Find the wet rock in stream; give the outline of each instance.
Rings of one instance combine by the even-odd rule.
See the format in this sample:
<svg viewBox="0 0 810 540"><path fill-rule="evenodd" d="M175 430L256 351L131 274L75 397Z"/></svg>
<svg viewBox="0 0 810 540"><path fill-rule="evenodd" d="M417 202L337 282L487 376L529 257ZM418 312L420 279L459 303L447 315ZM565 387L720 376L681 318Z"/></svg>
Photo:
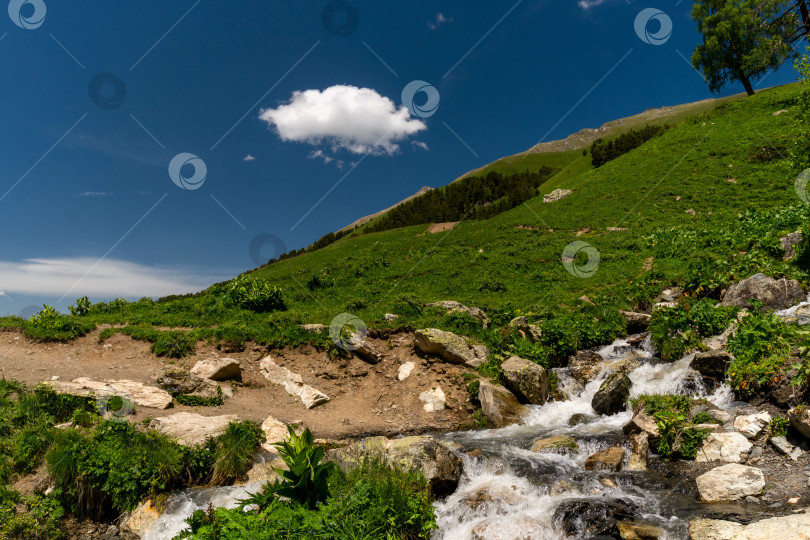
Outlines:
<svg viewBox="0 0 810 540"><path fill-rule="evenodd" d="M631 521L641 513L641 509L632 501L624 499L604 499L576 498L563 501L554 513L554 522L565 534L578 538L590 536L601 535L618 538L620 533L617 525L617 521Z"/></svg>

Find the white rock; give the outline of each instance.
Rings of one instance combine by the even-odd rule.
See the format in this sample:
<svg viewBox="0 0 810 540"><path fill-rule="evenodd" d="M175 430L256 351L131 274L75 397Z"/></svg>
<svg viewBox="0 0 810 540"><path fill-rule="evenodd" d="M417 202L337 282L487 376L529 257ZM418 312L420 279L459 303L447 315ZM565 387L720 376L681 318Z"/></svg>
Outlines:
<svg viewBox="0 0 810 540"><path fill-rule="evenodd" d="M72 382L60 381L49 381L45 383L49 385L58 393L65 393L78 396L87 396L91 395L100 396L119 396L133 402L136 406L161 409L167 409L172 403L172 397L168 392L156 387L129 380L94 381L88 378L76 378Z"/></svg>
<svg viewBox="0 0 810 540"><path fill-rule="evenodd" d="M177 440L180 445L191 446L204 443L208 438L216 437L223 434L230 423L239 421L238 416L234 415L224 415L207 417L195 413L179 412L168 416L156 418L152 420L148 427Z"/></svg>
<svg viewBox="0 0 810 540"><path fill-rule="evenodd" d="M400 366L398 373L398 380L400 381L404 380L409 377L411 373L415 367L415 362L406 362Z"/></svg>
<svg viewBox="0 0 810 540"><path fill-rule="evenodd" d="M806 510L802 513L765 519L746 525L722 520L700 519L693 521L689 527L690 538L704 540L806 540L810 539L810 513Z"/></svg>
<svg viewBox="0 0 810 540"><path fill-rule="evenodd" d="M301 389L299 396L302 402L308 410L328 402L330 399L326 394L308 385L304 384Z"/></svg>
<svg viewBox="0 0 810 540"><path fill-rule="evenodd" d="M740 499L750 495L759 495L765 487L765 477L760 469L739 464L728 464L714 469L696 478L696 484L702 500L709 503L713 502L732 501Z"/></svg>
<svg viewBox="0 0 810 540"><path fill-rule="evenodd" d="M755 439L761 435L769 424L771 417L767 412L762 412L757 414L744 416L737 416L734 421L734 428L745 436L750 439Z"/></svg>
<svg viewBox="0 0 810 540"><path fill-rule="evenodd" d="M241 368L239 362L233 359L227 358L214 358L198 361L191 370L191 373L203 378L217 381L231 379L237 379L241 377Z"/></svg>
<svg viewBox="0 0 810 540"><path fill-rule="evenodd" d="M289 433L286 424L285 424L272 416L268 416L262 423L261 428L264 433L266 440L262 445L263 448L269 452L275 452L276 448L272 445L275 443L282 442L288 437Z"/></svg>
<svg viewBox="0 0 810 540"><path fill-rule="evenodd" d="M400 316L393 314L389 313L385 313L387 314L384 314L384 319L388 322L392 322L396 321L399 317Z"/></svg>
<svg viewBox="0 0 810 540"><path fill-rule="evenodd" d="M720 461L730 463L739 463L743 460L741 455L750 451L753 445L745 436L740 433L734 432L722 432L718 433L710 433L695 457L696 462Z"/></svg>
<svg viewBox="0 0 810 540"><path fill-rule="evenodd" d="M260 371L265 378L272 383L283 386L288 393L292 395L300 398L306 408L310 409L329 401L330 399L326 394L304 383L301 376L275 363L269 355L260 361Z"/></svg>
<svg viewBox="0 0 810 540"><path fill-rule="evenodd" d="M445 410L446 398L444 393L440 387L437 387L420 394L419 399L425 403L424 410L428 412L437 412L435 411Z"/></svg>

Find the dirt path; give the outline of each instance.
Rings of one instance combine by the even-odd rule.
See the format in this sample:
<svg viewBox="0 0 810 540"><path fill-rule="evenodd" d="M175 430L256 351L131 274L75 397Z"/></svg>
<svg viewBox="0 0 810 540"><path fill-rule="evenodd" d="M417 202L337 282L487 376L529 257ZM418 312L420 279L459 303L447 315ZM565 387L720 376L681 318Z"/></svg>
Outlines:
<svg viewBox="0 0 810 540"><path fill-rule="evenodd" d="M208 416L235 414L240 418L262 422L269 414L286 423L296 423L309 427L318 438L343 439L380 434L390 435L453 430L473 422L467 407L467 392L461 374L466 371L463 367L431 362L414 354L411 334L397 334L388 339L373 340L386 354L381 364L371 365L357 358L333 359L311 347L273 351L271 355L277 363L301 375L306 383L326 393L332 401L311 410L305 409L298 398L289 395L280 387L269 383L259 374L259 362L267 353L264 348L250 344L241 352L225 352L205 342L198 343L196 355L175 362L188 368L204 358L227 357L239 360L244 377L241 383L233 383L233 395L219 407L189 407L176 404L167 410L137 408L133 421L170 415L180 411L189 411ZM173 361L152 355L148 344L117 334L102 344L98 343L99 330L69 343L38 343L27 339L18 332L0 332L0 376L34 385L57 376L66 381L85 376L95 380L127 379L152 385L157 370ZM425 412L419 394L439 385L447 396L447 410L431 413ZM400 365L409 360L417 365L407 380L397 381L397 375Z"/></svg>

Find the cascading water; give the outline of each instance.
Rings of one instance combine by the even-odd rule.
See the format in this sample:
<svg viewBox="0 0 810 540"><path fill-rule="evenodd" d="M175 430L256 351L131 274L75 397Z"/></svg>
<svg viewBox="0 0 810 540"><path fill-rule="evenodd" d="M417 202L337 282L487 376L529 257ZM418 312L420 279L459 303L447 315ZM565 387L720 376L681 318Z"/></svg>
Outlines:
<svg viewBox="0 0 810 540"><path fill-rule="evenodd" d="M544 539L568 538L553 517L564 502L596 500L622 500L640 509L640 519L662 529L669 538L685 538L688 524L684 510L695 506L693 499L670 492L661 483L650 480L649 473L634 471L612 472L584 470L585 459L596 452L623 443L625 436L621 427L631 419L631 411L608 416L596 415L590 402L611 369L603 368L598 377L583 387L570 376L567 369L556 369L561 389L570 399L530 407L524 418L525 424L501 429L447 434L444 438L459 445L464 463L464 475L456 492L436 505L439 530L433 537L438 540L473 539L489 540ZM683 394L704 397L720 408L731 404L733 394L724 386L708 396L700 380L689 367L693 354L673 363L663 363L653 358L653 352L648 338L636 348L624 340L618 340L597 352L604 358L606 366L631 354L642 364L627 374L632 382L631 398L646 394ZM561 435L574 437L579 448L563 454L533 452L529 449L534 440ZM571 426L568 420L575 414L584 415L582 423Z"/></svg>

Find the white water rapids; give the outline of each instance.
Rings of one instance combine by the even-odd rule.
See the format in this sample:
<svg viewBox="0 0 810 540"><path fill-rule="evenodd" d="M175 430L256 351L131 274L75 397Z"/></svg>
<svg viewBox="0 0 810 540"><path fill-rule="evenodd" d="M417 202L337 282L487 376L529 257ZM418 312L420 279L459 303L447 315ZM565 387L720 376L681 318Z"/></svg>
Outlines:
<svg viewBox="0 0 810 540"><path fill-rule="evenodd" d="M609 373L606 369L594 380L583 387L569 375L567 369L557 369L561 389L570 399L527 408L524 425L494 430L460 432L437 436L459 444L464 451L459 453L464 462L464 473L457 490L446 499L435 504L439 529L434 535L435 540L481 540L558 539L567 538L554 522L553 516L558 506L567 499L604 498L631 500L643 509L642 520L662 528L670 539L686 538L687 521L677 515L683 509L697 504L693 499L668 490L667 486L648 479L648 473L635 471L612 472L584 470L584 462L588 456L611 446L624 444L623 425L632 417L629 410L612 416L598 416L592 409L591 400ZM712 395L708 395L689 367L693 354L673 363L663 363L654 359L648 339L636 347L621 339L598 351L607 363L630 353L640 359L641 365L627 375L633 383L631 395L676 393L704 397L721 408L728 406L733 398L730 390L723 385ZM257 484L243 487L226 487L183 490L172 495L164 512L145 534L145 540L169 540L187 526L185 521L195 510L204 509L209 505L232 508L251 491L260 489ZM578 441L579 449L570 455L534 453L529 449L534 440L556 435L570 435ZM569 420L574 413L586 415L586 422L569 427ZM472 457L467 452L478 449L481 457Z"/></svg>

